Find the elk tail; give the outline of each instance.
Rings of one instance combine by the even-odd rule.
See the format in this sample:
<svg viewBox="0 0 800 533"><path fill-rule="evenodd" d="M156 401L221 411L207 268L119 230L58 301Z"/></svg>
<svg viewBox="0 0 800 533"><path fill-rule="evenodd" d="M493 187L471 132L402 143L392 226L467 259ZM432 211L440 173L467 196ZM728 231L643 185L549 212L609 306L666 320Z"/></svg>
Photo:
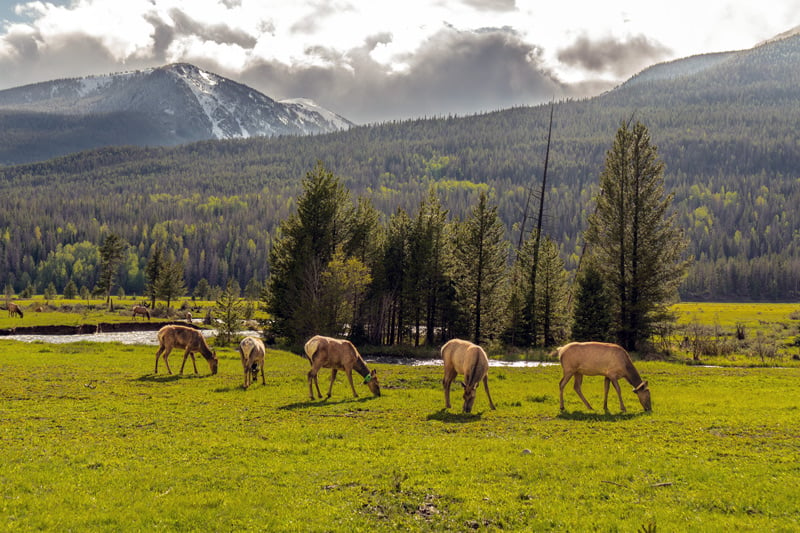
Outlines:
<svg viewBox="0 0 800 533"><path fill-rule="evenodd" d="M317 350L319 346L319 339L316 337L314 337L305 344L304 349L305 354L308 360L313 363L313 357Z"/></svg>

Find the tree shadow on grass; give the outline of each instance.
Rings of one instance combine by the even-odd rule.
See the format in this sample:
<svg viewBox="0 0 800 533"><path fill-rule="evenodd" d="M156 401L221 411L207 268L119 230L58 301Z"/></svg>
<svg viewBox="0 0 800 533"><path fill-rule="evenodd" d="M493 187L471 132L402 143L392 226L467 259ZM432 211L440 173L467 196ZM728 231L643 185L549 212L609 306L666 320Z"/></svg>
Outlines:
<svg viewBox="0 0 800 533"><path fill-rule="evenodd" d="M450 423L468 423L480 421L483 413L465 414L467 413L451 413L446 410L448 409L442 409L427 416L425 420L433 420Z"/></svg>
<svg viewBox="0 0 800 533"><path fill-rule="evenodd" d="M624 413L620 412L616 413L606 412L590 412L576 411L570 412L566 411L562 411L556 417L565 420L588 421L615 422L634 419L646 414L645 412Z"/></svg>
<svg viewBox="0 0 800 533"><path fill-rule="evenodd" d="M320 407L344 404L353 403L362 403L370 401L376 398L373 396L361 396L357 398L348 398L332 401L329 399L305 400L307 401L297 402L278 407L279 410L291 410L312 407Z"/></svg>

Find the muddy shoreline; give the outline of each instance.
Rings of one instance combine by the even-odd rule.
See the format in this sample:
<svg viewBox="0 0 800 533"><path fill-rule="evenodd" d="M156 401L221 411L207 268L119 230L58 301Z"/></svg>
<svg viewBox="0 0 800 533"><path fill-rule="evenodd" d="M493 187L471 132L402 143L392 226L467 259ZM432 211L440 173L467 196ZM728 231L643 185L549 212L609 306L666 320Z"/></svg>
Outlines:
<svg viewBox="0 0 800 533"><path fill-rule="evenodd" d="M82 335L102 333L113 333L157 331L165 325L176 324L200 329L196 325L182 321L142 322L130 322L87 324L83 324L75 326L61 325L21 326L0 329L0 336L33 335Z"/></svg>

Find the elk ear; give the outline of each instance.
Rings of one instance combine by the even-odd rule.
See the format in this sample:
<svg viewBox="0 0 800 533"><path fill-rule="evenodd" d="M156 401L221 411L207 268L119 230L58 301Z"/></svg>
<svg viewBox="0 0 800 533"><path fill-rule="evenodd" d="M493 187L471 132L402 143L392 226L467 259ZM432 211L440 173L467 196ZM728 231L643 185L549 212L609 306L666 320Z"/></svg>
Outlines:
<svg viewBox="0 0 800 533"><path fill-rule="evenodd" d="M377 371L374 369L373 369L370 374L372 377L376 377Z"/></svg>

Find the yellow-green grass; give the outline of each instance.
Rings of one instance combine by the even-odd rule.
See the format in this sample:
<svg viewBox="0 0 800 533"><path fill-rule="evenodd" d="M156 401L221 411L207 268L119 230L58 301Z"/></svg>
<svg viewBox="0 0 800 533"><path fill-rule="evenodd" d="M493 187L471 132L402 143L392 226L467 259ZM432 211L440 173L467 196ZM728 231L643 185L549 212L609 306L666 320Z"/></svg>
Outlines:
<svg viewBox="0 0 800 533"><path fill-rule="evenodd" d="M750 328L758 329L766 324L792 324L797 325L800 321L800 303L731 303L709 302L682 302L670 307L676 314L678 324L686 324L694 322L711 326L717 325L724 328L731 329L735 328L738 323Z"/></svg>
<svg viewBox="0 0 800 533"><path fill-rule="evenodd" d="M0 340L0 440L4 454L0 466L0 523L4 530L113 531L467 531L636 531L645 526L664 531L796 531L800 529L800 368L701 368L658 362L636 362L652 389L654 412L645 415L627 383L622 385L628 414L620 414L612 389L611 414L602 413L602 378L585 378L583 390L598 411L587 411L569 386L564 415L558 411L559 367L491 368L489 383L498 410L492 412L480 388L473 417L460 414L460 394L454 392L454 409L444 410L440 367L376 366L384 394L376 399L356 381L361 398L353 399L341 372L329 401L308 401L306 360L287 352L270 350L267 355L267 384L244 390L237 352L219 348L220 372L212 377L201 357L198 376L153 375L154 347L85 343L57 345ZM325 369L319 379L326 390L329 373ZM173 370L180 367L180 355L173 354Z"/></svg>

